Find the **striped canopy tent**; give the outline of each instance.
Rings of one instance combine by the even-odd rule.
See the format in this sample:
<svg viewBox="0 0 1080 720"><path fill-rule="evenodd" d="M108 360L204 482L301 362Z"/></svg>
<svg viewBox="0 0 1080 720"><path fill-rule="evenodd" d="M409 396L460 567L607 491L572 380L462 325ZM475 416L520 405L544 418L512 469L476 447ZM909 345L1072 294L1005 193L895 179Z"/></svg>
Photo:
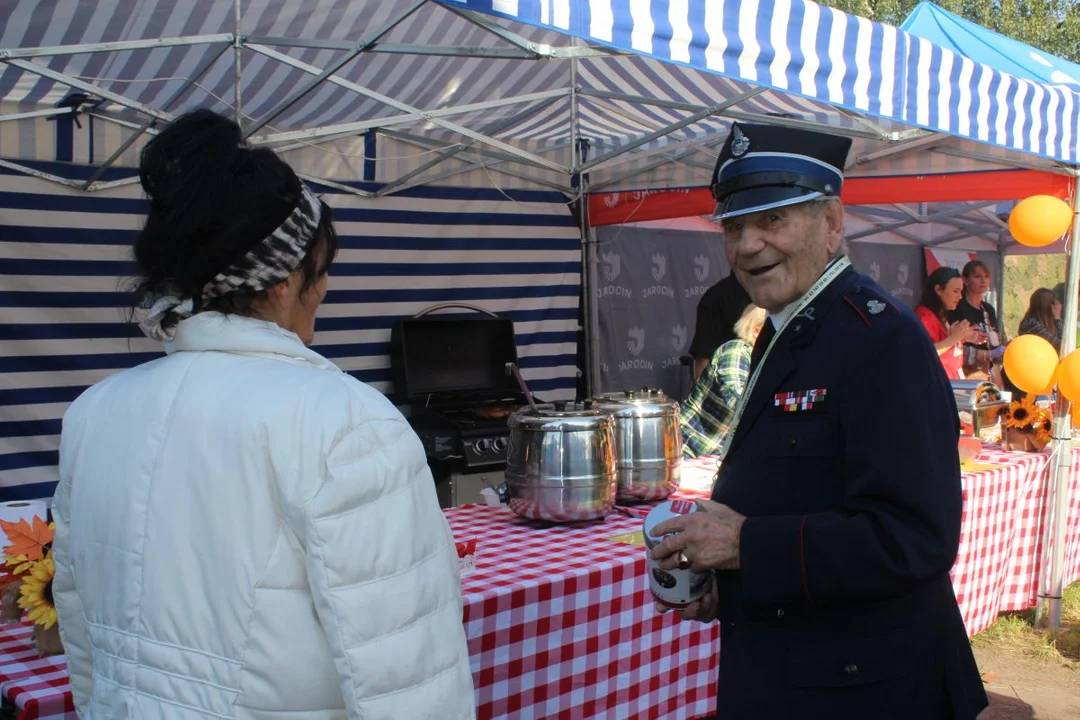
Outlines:
<svg viewBox="0 0 1080 720"><path fill-rule="evenodd" d="M1016 172L1034 170L1070 178L1077 163L1077 97L1075 89L1006 75L892 28L800 0L732 2L619 0L397 0L389 2L246 0L47 2L17 0L0 7L0 155L9 169L34 169L32 161L59 159L98 167L89 177L53 179L91 192L130 181L109 178L108 168L131 167L155 123L197 106L239 113L253 142L274 146L310 176L336 182L362 180L380 184L359 194L390 195L421 184L549 188L576 195L582 175L593 193L706 186L716 151L733 119L802 127L822 126L855 139L850 168L852 198L860 205L902 197L928 201L995 200L1005 185L1043 186L1063 195L1071 183ZM1011 172L961 183L934 179L936 175L986 171ZM74 130L57 119L81 119Z"/></svg>
<svg viewBox="0 0 1080 720"><path fill-rule="evenodd" d="M475 278L487 264L487 298L507 298L511 285L531 285L512 310L537 312L534 330L537 362L529 371L574 364L562 345L576 320L564 304L559 325L552 325L551 294L576 304L578 288L568 245L588 233L580 199L589 192L592 221L624 222L705 186L732 119L828 130L854 139L845 188L847 202L877 208L883 225L915 210L900 203L964 203L933 219L1007 243L995 204L1038 192L1072 198L1077 183L1080 100L1074 88L1011 76L890 27L800 0L190 0L101 0L90 4L55 0L10 0L0 5L0 193L0 257L27 259L23 269L0 271L0 334L13 342L0 362L0 393L27 390L17 375L42 375L36 363L71 346L40 323L86 310L52 293L78 273L34 248L34 236L10 228L54 229L48 243L63 246L57 211L86 212L79 222L100 230L137 228L138 189L133 173L139 150L158 124L192 108L207 106L236 115L251 142L276 148L305 177L333 192L357 224L345 233L386 232L387 223L425 222L423 202L439 204L425 231L408 230L400 265L425 262L462 195L429 187L483 191L473 223L446 242L462 249L469 232L483 237L493 226L549 244L554 254L517 256L517 272L534 262L542 282L494 268L479 255L469 260ZM6 450L18 446L18 434L53 432L70 390L110 370L98 367L71 381L35 377L44 386L65 385L50 408L21 418L0 436ZM341 289L322 328L360 329L348 304L367 290ZM379 348L341 350L377 383L383 378L366 353L386 353L381 333L369 340ZM368 264L353 259L359 288L393 263L393 245ZM120 258L115 244L106 253L84 248L71 263ZM101 227L101 207L84 204L95 195L122 204L109 207L113 225ZM388 298L409 284L405 268L394 266ZM26 343L60 343L49 355L27 357ZM571 385L549 373L550 387L573 393ZM44 364L45 371L70 372L80 364ZM0 452L0 474L26 470L4 462ZM586 280L595 273L595 257L586 257ZM1069 305L1065 325L1076 325L1075 308Z"/></svg>

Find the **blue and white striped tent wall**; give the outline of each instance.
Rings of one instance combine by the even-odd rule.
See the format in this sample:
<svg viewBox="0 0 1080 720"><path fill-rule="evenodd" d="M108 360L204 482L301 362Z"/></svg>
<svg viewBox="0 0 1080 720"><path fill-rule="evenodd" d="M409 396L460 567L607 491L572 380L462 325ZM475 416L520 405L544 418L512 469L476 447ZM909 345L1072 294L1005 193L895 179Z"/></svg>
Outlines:
<svg viewBox="0 0 1080 720"><path fill-rule="evenodd" d="M331 191L324 196L334 208L342 246L317 323L316 348L359 379L390 393L388 337L393 321L443 301L468 302L514 318L524 377L544 399L566 399L575 396L581 259L580 235L561 194L532 191L505 195L491 191L429 188L375 201ZM114 372L160 355L160 345L141 336L124 318L124 278L129 275L130 248L140 224L144 204L136 185L89 195L21 175L0 172L0 374L0 501L50 496L55 479L61 418L68 404L85 388Z"/></svg>

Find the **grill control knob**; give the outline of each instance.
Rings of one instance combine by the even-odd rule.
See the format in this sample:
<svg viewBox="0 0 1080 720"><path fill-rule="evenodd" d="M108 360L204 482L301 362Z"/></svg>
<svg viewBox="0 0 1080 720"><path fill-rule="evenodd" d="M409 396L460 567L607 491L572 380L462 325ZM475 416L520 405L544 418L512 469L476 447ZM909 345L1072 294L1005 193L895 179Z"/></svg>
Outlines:
<svg viewBox="0 0 1080 720"><path fill-rule="evenodd" d="M481 454L485 453L489 450L490 446L490 442L487 438L482 438L475 441L474 447L476 451Z"/></svg>
<svg viewBox="0 0 1080 720"><path fill-rule="evenodd" d="M495 452L501 453L506 451L507 447L507 442L506 438L499 437L492 440L492 447Z"/></svg>

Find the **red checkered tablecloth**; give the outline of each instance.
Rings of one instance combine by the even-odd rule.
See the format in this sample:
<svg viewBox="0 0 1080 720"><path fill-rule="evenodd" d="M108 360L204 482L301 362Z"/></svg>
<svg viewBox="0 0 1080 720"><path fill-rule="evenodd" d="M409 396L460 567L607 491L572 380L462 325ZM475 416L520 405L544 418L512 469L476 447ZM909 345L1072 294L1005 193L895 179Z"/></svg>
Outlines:
<svg viewBox="0 0 1080 720"><path fill-rule="evenodd" d="M615 513L601 522L578 526L546 526L524 521L501 508L469 506L446 511L457 541L476 539L476 568L462 580L467 632L480 718L695 718L713 712L719 647L717 627L679 622L673 615L659 616L653 611L644 568L644 547L610 540L641 528L641 518ZM984 466L963 476L964 505L961 541L952 579L967 628L971 635L991 625L999 612L1032 607L1037 597L1042 548L1049 507L1048 454L1008 453L989 448L976 460ZM39 658L31 643L28 625L0 626L0 683L5 701L16 705L19 720L74 718L64 656ZM1080 454L1073 455L1065 582L1080 577ZM701 458L683 462L683 485L701 488L681 495L706 494L717 468L715 458Z"/></svg>
<svg viewBox="0 0 1080 720"><path fill-rule="evenodd" d="M963 480L964 512L960 547L953 573L953 583L969 634L973 635L992 625L1000 612L1029 609L1037 604L1051 499L1049 471L1050 453L1020 453L986 449L977 460L998 465L995 469L976 473L965 473ZM1080 578L1080 450L1070 449L1072 456L1064 585Z"/></svg>
<svg viewBox="0 0 1080 720"><path fill-rule="evenodd" d="M1039 563L1036 555L1041 549L1042 515L1046 497L1047 454L1009 453L985 449L976 462L994 465L993 469L963 474L963 508L960 546L952 574L954 589L969 634L973 635L990 626L1001 611L1031 607L1035 599Z"/></svg>
<svg viewBox="0 0 1080 720"><path fill-rule="evenodd" d="M640 530L646 507L634 508L633 515L614 513L603 521L577 526L546 526L521 520L504 508L466 506L445 512L457 540L476 539L475 570L462 578L465 623L477 696L479 718L639 718L685 720L713 713L715 706L719 632L717 626L680 622L675 614L657 615L647 585L643 547L609 539ZM18 720L75 718L64 656L38 658L30 640L28 624L0 627L0 677L4 695L19 707Z"/></svg>
<svg viewBox="0 0 1080 720"><path fill-rule="evenodd" d="M457 540L477 539L476 570L463 579L466 627L477 694L479 718L694 718L714 711L718 666L718 627L681 622L675 614L657 615L648 588L643 547L609 540L641 529L642 520L614 513L604 521L583 526L544 526L520 520L503 508L468 506L446 512Z"/></svg>
<svg viewBox="0 0 1080 720"><path fill-rule="evenodd" d="M65 655L40 657L33 645L31 625L24 623L9 625L0 625L0 687L5 703L15 705L17 720L77 720L69 687Z"/></svg>

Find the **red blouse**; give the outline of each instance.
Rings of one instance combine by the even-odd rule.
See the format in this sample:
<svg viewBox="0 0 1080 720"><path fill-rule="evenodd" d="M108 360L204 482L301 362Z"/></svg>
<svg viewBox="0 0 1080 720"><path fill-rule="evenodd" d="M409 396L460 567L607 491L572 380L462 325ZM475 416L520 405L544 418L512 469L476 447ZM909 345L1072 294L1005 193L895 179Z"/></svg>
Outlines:
<svg viewBox="0 0 1080 720"><path fill-rule="evenodd" d="M924 305L919 305L916 309L916 314L929 334L930 338L935 345L948 337L948 330L936 314ZM963 356L962 343L956 343L951 350L947 350L942 354L938 355L949 379L963 379L962 372Z"/></svg>

